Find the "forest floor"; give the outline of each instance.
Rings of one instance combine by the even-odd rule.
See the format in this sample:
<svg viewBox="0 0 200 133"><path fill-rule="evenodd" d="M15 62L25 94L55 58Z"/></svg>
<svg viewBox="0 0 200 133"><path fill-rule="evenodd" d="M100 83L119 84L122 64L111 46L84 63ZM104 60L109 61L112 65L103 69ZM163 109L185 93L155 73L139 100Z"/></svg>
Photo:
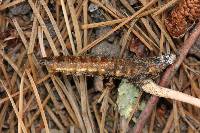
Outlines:
<svg viewBox="0 0 200 133"><path fill-rule="evenodd" d="M117 78L120 71L125 78L128 74L129 58L145 64L136 63L132 65L131 71L133 71L132 78L141 80L151 78L160 86L184 93L200 99L200 23L198 19L200 18L200 1L184 0L180 1L176 0L163 1L159 0L67 0L0 0L0 117L0 133L40 133L93 132L113 132L134 132L165 133L170 132L193 133L200 132L200 117L199 108L190 104L181 96L178 102L171 99L178 99L175 97L161 98L144 92L139 85L135 85L136 81L128 81L122 78ZM171 54L176 55L176 61L168 64L166 69L156 66L154 60ZM82 57L86 56L88 58L76 58L72 60L71 64L75 63L75 69L69 67L69 63L66 60L72 59L72 55ZM46 67L40 60L50 58L52 62L47 62L50 67ZM92 73L94 65L98 67L98 72L102 63L103 68L96 74ZM92 64L92 57L97 57L102 60ZM112 62L121 66L106 70L112 66ZM155 76L148 76L147 72L154 73L155 70ZM120 63L121 60L127 60L126 64ZM162 62L157 62L162 66L166 65ZM55 72L60 69L63 72ZM101 73L106 73L103 77ZM59 56L60 60L55 57Z"/></svg>

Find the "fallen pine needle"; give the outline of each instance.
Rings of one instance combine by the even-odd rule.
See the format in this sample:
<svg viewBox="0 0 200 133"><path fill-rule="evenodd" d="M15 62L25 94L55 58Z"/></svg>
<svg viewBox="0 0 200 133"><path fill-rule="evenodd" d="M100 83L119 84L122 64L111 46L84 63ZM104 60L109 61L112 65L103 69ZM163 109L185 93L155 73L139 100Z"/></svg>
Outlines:
<svg viewBox="0 0 200 133"><path fill-rule="evenodd" d="M22 118L21 118L16 105L12 97L11 96L9 91L8 88L7 88L2 80L0 80L0 82L5 90L11 102L13 108L18 120L19 123L20 121L20 125L22 129L22 130L24 133L28 133L26 128L22 120Z"/></svg>
<svg viewBox="0 0 200 133"><path fill-rule="evenodd" d="M155 95L161 97L168 98L179 101L191 104L200 108L200 99L194 97L184 93L170 89L163 87L160 86L155 83L151 80L146 80L143 82L142 89L147 93L151 93L149 94Z"/></svg>
<svg viewBox="0 0 200 133"><path fill-rule="evenodd" d="M23 74L20 85L20 88L19 92L20 90L19 101L19 115L21 119L23 116L23 96L24 82L24 77L25 73L23 73ZM18 133L22 133L21 124L19 119L18 122Z"/></svg>
<svg viewBox="0 0 200 133"><path fill-rule="evenodd" d="M29 79L34 93L36 98L37 104L38 102L39 109L41 113L42 118L44 123L46 133L50 133L48 126L47 120L45 114L42 104L39 94L38 90L37 89L36 85L29 71L27 69L26 72Z"/></svg>

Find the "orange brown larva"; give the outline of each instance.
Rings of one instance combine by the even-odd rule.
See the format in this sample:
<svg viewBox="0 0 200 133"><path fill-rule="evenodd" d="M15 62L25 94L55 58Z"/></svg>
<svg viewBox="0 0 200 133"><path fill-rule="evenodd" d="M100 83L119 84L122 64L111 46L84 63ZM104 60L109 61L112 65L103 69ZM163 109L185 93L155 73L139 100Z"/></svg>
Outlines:
<svg viewBox="0 0 200 133"><path fill-rule="evenodd" d="M124 78L136 80L139 80L147 78L152 78L158 76L160 72L162 72L168 65L173 63L175 57L176 56L172 55L167 54L169 55L164 55L160 57L145 58L139 59L128 59L120 58L120 59L104 57L82 56L62 56L50 58L44 58L39 62L46 65L51 72L62 72L68 75L79 75L83 74L90 75L99 75L108 77L113 76L111 77Z"/></svg>

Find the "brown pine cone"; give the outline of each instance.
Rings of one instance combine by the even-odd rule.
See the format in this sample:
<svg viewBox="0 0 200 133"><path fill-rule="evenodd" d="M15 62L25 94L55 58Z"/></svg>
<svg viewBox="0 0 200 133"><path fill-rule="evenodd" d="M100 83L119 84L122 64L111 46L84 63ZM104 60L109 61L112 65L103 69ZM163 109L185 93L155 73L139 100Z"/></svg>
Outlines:
<svg viewBox="0 0 200 133"><path fill-rule="evenodd" d="M165 20L165 25L167 29L172 37L177 38L183 36L191 26L198 18L199 20L200 14L200 0L181 0L174 8L170 13L168 16Z"/></svg>

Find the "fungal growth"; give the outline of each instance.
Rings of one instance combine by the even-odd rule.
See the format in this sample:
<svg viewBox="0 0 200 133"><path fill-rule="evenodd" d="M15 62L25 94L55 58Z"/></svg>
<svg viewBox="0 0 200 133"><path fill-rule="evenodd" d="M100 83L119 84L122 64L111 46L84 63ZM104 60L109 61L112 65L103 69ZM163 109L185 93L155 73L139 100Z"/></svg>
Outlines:
<svg viewBox="0 0 200 133"><path fill-rule="evenodd" d="M173 63L175 59L175 55L169 54L168 54L158 57L147 58L127 59L122 58L120 59L103 57L83 56L62 56L50 58L44 58L39 62L42 64L46 64L50 72L60 72L64 73L68 75L79 75L83 74L90 75L99 75L109 77L124 78L131 79L135 81L136 81L148 78L154 78L158 76L168 65Z"/></svg>

